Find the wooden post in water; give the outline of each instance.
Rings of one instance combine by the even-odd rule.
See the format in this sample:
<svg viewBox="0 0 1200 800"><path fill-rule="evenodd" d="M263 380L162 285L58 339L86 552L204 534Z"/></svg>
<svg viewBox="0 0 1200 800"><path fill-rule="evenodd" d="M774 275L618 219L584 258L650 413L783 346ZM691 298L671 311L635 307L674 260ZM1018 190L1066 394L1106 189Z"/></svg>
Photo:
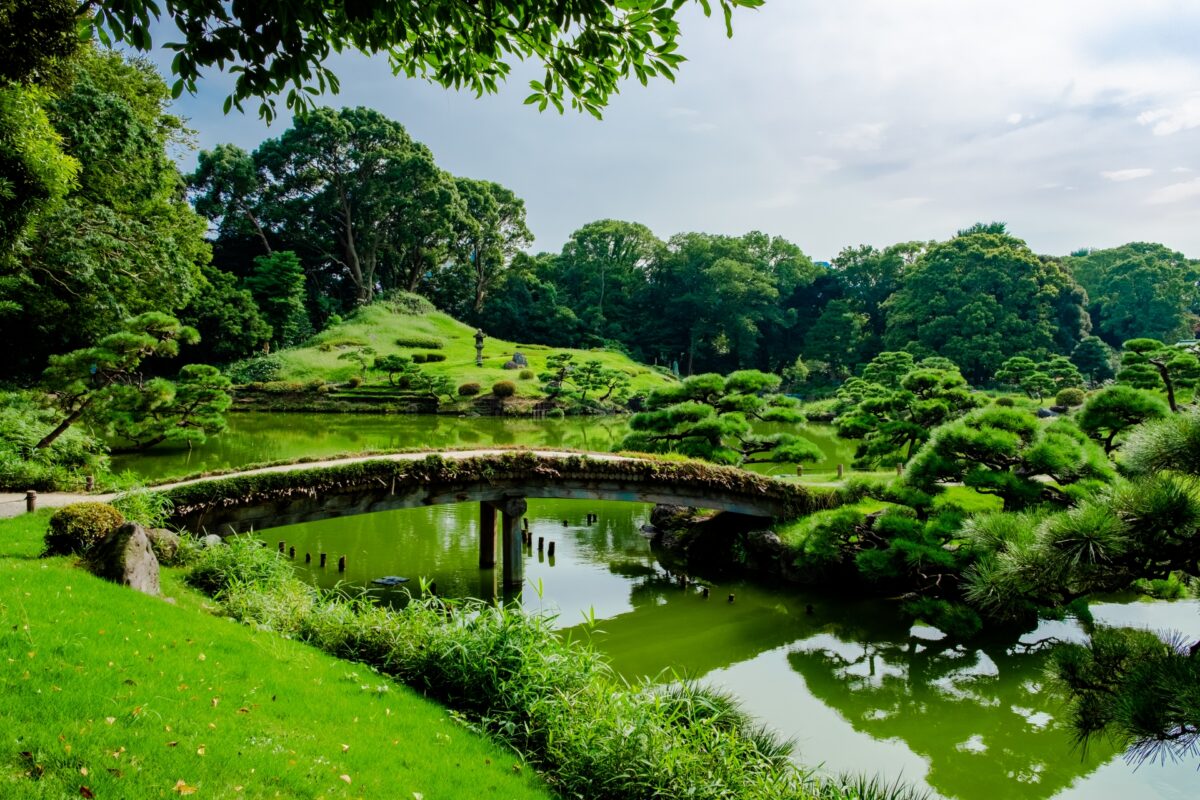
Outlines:
<svg viewBox="0 0 1200 800"><path fill-rule="evenodd" d="M544 541L545 543L544 537L538 537L538 544L537 548L538 552L542 552L544 548Z"/></svg>
<svg viewBox="0 0 1200 800"><path fill-rule="evenodd" d="M321 568L325 568L327 564L327 554L323 552L319 554L319 565Z"/></svg>
<svg viewBox="0 0 1200 800"><path fill-rule="evenodd" d="M279 541L277 545L278 552L281 554L285 552L285 541Z"/></svg>
<svg viewBox="0 0 1200 800"><path fill-rule="evenodd" d="M485 569L494 567L496 562L496 507L488 501L482 501L480 505L479 556L479 567Z"/></svg>
<svg viewBox="0 0 1200 800"><path fill-rule="evenodd" d="M844 475L844 465L840 463L837 466L837 476L840 480Z"/></svg>
<svg viewBox="0 0 1200 800"><path fill-rule="evenodd" d="M289 547L288 552L289 558L294 560L295 556L295 548L296 547L293 546Z"/></svg>
<svg viewBox="0 0 1200 800"><path fill-rule="evenodd" d="M554 558L555 554L555 542L551 541L548 546L547 554L550 559Z"/></svg>
<svg viewBox="0 0 1200 800"><path fill-rule="evenodd" d="M339 572L345 572L346 566L346 558L344 555L339 557L337 567Z"/></svg>
<svg viewBox="0 0 1200 800"><path fill-rule="evenodd" d="M527 503L524 497L509 497L497 504L501 512L501 533L503 556L503 583L505 588L519 588L523 585L524 559L522 540L520 536L521 520L527 510Z"/></svg>
<svg viewBox="0 0 1200 800"><path fill-rule="evenodd" d="M305 563L307 564L311 563L312 558L311 553L306 552L305 555Z"/></svg>

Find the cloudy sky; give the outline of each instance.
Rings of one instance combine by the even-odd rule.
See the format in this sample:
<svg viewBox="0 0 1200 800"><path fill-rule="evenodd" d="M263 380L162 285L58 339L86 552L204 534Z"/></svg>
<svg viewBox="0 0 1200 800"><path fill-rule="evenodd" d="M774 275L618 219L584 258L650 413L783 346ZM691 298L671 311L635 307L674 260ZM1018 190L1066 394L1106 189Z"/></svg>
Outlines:
<svg viewBox="0 0 1200 800"><path fill-rule="evenodd" d="M481 98L391 76L385 61L343 55L332 65L342 78L342 94L325 98L328 105L369 105L400 121L452 173L502 182L525 198L537 249L557 251L572 231L588 221L609 217L644 222L663 238L682 230L736 234L756 229L785 236L817 260L831 259L843 246L943 238L976 221L1001 220L1039 252L1061 254L1082 246L1103 247L1135 240L1159 241L1200 258L1200 3L1163 0L769 0L760 10L735 14L733 39L726 39L721 21L690 12L683 19L682 51L688 58L676 83L627 84L599 122L587 115L539 113L521 102L528 91L525 79L516 76L499 95ZM254 116L220 113L229 82L217 74L204 80L200 95L179 100L176 110L189 117L202 148L229 140L249 149L284 130L286 118L268 128Z"/></svg>

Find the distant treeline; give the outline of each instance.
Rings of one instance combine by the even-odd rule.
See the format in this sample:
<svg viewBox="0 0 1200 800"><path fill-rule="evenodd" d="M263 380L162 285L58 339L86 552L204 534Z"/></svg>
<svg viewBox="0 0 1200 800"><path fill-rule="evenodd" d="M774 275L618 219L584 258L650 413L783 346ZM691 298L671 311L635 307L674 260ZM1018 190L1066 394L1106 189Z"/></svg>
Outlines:
<svg viewBox="0 0 1200 800"><path fill-rule="evenodd" d="M200 331L201 343L184 354L189 361L222 363L301 342L382 293L397 289L421 292L449 313L506 339L557 346L608 347L690 374L749 368L808 375L810 382L837 384L882 351L949 357L975 383L990 380L1009 357L1073 356L1082 341L1094 356L1098 338L1112 347L1141 336L1172 342L1193 336L1198 312L1197 263L1162 245L1139 243L1058 257L1038 255L998 223L974 225L946 241L846 248L830 264L814 263L795 243L755 231L738 237L686 232L661 241L644 225L607 219L585 225L556 253L531 255L524 200L497 183L450 175L399 124L370 109L315 109L250 153L228 144L201 153L194 174L180 175L168 153L190 134L169 109L170 91L150 65L86 48L66 62L53 92L11 86L0 95L10 118L24 119L23 128L0 133L10 200L0 190L0 336L23 345L0 366L0 378L27 380L40 374L51 355L90 345L146 310L170 313Z"/></svg>

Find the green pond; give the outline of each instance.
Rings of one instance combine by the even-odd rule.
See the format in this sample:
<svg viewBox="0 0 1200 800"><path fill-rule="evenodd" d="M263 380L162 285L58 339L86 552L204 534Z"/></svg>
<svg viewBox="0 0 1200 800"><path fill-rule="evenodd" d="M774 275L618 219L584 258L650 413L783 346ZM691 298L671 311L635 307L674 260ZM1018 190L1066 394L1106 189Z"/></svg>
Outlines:
<svg viewBox="0 0 1200 800"><path fill-rule="evenodd" d="M328 457L367 451L414 449L451 449L519 446L574 449L606 452L617 448L629 429L626 417L576 417L554 420L484 417L461 418L431 415L381 415L371 414L243 413L230 415L228 430L193 449L156 448L146 453L114 457L116 471L129 470L147 477L165 478L240 467L250 464L310 457ZM838 438L830 425L805 425L800 432L820 449L824 456L821 462L805 466L806 472L827 473L835 471L837 463L850 464L855 446ZM768 473L795 473L790 465L759 465L758 470ZM760 426L763 433L785 430L781 425Z"/></svg>
<svg viewBox="0 0 1200 800"><path fill-rule="evenodd" d="M677 675L700 678L736 693L750 711L795 742L799 761L828 770L876 773L926 786L939 796L965 800L1195 798L1200 781L1193 763L1128 765L1110 746L1093 745L1086 755L1073 746L1063 699L1047 680L1043 639L1078 640L1084 635L1075 623L1047 622L1018 642L998 641L971 648L945 645L938 630L905 623L892 604L732 580L707 580L708 597L695 585L683 587L657 562L642 531L652 509L644 504L530 499L527 516L534 539L555 544L555 558L527 547L522 604L554 614L564 633L592 638L626 677L666 681ZM497 571L478 569L478 505L458 504L367 515L271 529L262 538L296 548L297 570L312 583L328 588L340 582L370 590L388 602L400 602L424 580L436 582L439 595L496 597ZM191 453L156 452L122 464L150 478L234 466L250 462L368 449L511 444L606 449L621 438L621 423L610 419L551 422L314 415L237 415L229 432ZM1099 621L1200 634L1200 601L1101 603L1093 608ZM818 442L836 460L849 451L828 432ZM410 579L397 588L375 588L371 581L387 575ZM329 568L318 567L318 553L329 553ZM344 574L333 566L343 554L348 562Z"/></svg>

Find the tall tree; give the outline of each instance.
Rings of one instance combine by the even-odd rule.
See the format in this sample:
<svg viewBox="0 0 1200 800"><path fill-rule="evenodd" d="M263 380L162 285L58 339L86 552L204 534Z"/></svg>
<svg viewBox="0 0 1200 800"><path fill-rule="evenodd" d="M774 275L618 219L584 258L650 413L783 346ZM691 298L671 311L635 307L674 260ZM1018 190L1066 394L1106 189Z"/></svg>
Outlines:
<svg viewBox="0 0 1200 800"><path fill-rule="evenodd" d="M1115 373L1113 369L1113 350L1098 337L1094 336L1085 336L1072 352L1070 356L1071 360L1092 385L1094 385L1114 377Z"/></svg>
<svg viewBox="0 0 1200 800"><path fill-rule="evenodd" d="M273 339L273 328L264 318L251 293L240 286L237 277L208 264L202 270L202 283L198 292L179 313L179 321L199 331L200 342L191 352L192 357L201 362L226 363L251 355ZM299 287L303 290L303 275Z"/></svg>
<svg viewBox="0 0 1200 800"><path fill-rule="evenodd" d="M1020 354L1041 358L1052 353L1070 352L1086 332L1087 318L1082 306L1084 294L1060 265L1037 257L1022 240L994 230L996 224L969 229L950 241L932 245L907 273L902 286L887 303L888 315L885 343L891 349L907 349L919 355L939 354L955 361L969 380L978 382L988 379L1008 357Z"/></svg>
<svg viewBox="0 0 1200 800"><path fill-rule="evenodd" d="M845 377L851 373L860 360L864 343L864 332L867 322L865 315L855 311L847 300L832 300L805 335L803 355L807 361L825 363L833 377Z"/></svg>
<svg viewBox="0 0 1200 800"><path fill-rule="evenodd" d="M645 289L650 265L659 256L664 245L645 225L612 219L592 222L573 232L554 263L554 279L564 302L602 339L620 340L628 344L636 337L640 307L638 299Z"/></svg>
<svg viewBox="0 0 1200 800"><path fill-rule="evenodd" d="M925 243L911 242L893 245L881 250L867 245L843 249L832 261L834 273L843 290L843 296L855 311L866 316L864 355L872 356L882 348L882 338L886 328L885 302L902 284L905 273L925 250Z"/></svg>
<svg viewBox="0 0 1200 800"><path fill-rule="evenodd" d="M219 144L211 151L201 151L198 157L197 168L188 178L196 211L215 223L223 237L249 234L256 238L264 255L270 255L273 249L262 220L265 183L252 157L242 149L232 144Z"/></svg>
<svg viewBox="0 0 1200 800"><path fill-rule="evenodd" d="M1198 320L1195 313L1200 302L1200 264L1160 244L1130 243L1117 248L1090 251L1067 259L1066 263L1081 286L1086 289L1089 300L1088 309L1097 332L1109 345L1116 346L1129 339L1148 338L1170 341L1193 336Z"/></svg>
<svg viewBox="0 0 1200 800"><path fill-rule="evenodd" d="M187 138L181 120L166 111L170 92L149 63L125 61L120 55L87 50L73 60L70 86L56 97L45 96L45 113L62 139L62 151L80 164L76 184L60 201L40 214L17 251L0 263L0 312L0 337L25 345L6 362L4 373L40 371L48 355L93 342L119 325L122 319L149 310L175 311L184 305L200 286L200 268L209 258L204 222L183 198L181 178L167 150Z"/></svg>
<svg viewBox="0 0 1200 800"><path fill-rule="evenodd" d="M458 262L470 276L472 288L469 310L475 318L482 310L488 293L516 254L529 245L533 237L526 224L525 203L510 190L494 182L457 178L455 182L458 195L462 202L464 213L456 217L454 251Z"/></svg>
<svg viewBox="0 0 1200 800"><path fill-rule="evenodd" d="M402 126L371 109L317 109L296 117L292 127L277 139L265 141L253 156L266 182L261 220L313 270L326 272L333 283L345 282L352 287L354 304L370 303L380 282L412 289L429 268L443 261L451 232L450 208L456 195L452 180L436 166L428 149L412 140Z"/></svg>
<svg viewBox="0 0 1200 800"><path fill-rule="evenodd" d="M279 251L267 256L256 257L254 271L244 282L273 332L273 340L277 347L286 347L298 343L312 333L304 303L305 291L305 279L302 265L294 253L287 251Z"/></svg>

